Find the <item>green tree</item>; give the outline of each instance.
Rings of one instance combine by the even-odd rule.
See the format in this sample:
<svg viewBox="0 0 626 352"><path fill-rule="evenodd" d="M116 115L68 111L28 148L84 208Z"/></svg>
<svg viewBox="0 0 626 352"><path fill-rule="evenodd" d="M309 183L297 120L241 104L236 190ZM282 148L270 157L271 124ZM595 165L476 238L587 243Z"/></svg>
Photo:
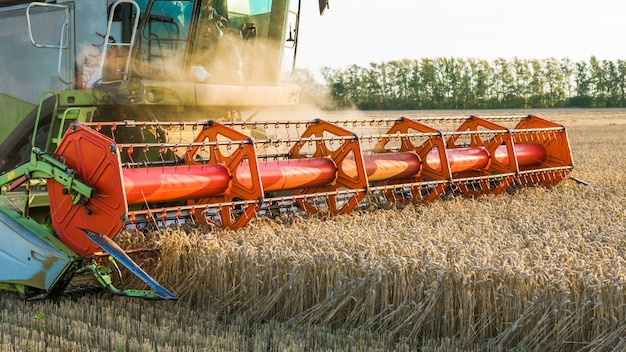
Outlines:
<svg viewBox="0 0 626 352"><path fill-rule="evenodd" d="M592 107L606 107L606 97L604 77L604 72L601 63L595 56L591 56L589 63L589 70L590 94L592 101Z"/></svg>
<svg viewBox="0 0 626 352"><path fill-rule="evenodd" d="M591 106L590 86L589 67L588 63L584 61L580 61L575 63L575 73L574 71L575 79L575 96L570 98L570 106L577 107L587 107Z"/></svg>
<svg viewBox="0 0 626 352"><path fill-rule="evenodd" d="M420 108L427 109L433 109L437 107L436 101L437 70L435 65L432 59L425 58L421 60L419 72L421 87L422 85L421 94L418 98L420 102Z"/></svg>
<svg viewBox="0 0 626 352"><path fill-rule="evenodd" d="M607 107L616 107L620 105L620 99L621 95L620 88L620 77L616 63L608 60L604 60L601 62L602 66L602 70L604 73L604 90L606 94L606 99L605 97Z"/></svg>
<svg viewBox="0 0 626 352"><path fill-rule="evenodd" d="M564 105L565 95L563 77L560 65L558 60L554 58L549 58L544 61L544 67L545 85L546 93L545 95L546 107L556 107Z"/></svg>
<svg viewBox="0 0 626 352"><path fill-rule="evenodd" d="M619 88L619 106L622 107L626 106L626 61L621 59L617 60L617 65L618 77L617 77Z"/></svg>
<svg viewBox="0 0 626 352"><path fill-rule="evenodd" d="M488 108L489 94L489 85L491 70L488 60L474 60L470 61L470 69L472 73L471 84L471 88L473 99L472 105L477 108Z"/></svg>
<svg viewBox="0 0 626 352"><path fill-rule="evenodd" d="M568 98L573 96L575 84L574 77L575 66L573 62L568 58L563 58L560 62L560 67L561 73L563 77L563 82L564 86L563 87L565 94Z"/></svg>

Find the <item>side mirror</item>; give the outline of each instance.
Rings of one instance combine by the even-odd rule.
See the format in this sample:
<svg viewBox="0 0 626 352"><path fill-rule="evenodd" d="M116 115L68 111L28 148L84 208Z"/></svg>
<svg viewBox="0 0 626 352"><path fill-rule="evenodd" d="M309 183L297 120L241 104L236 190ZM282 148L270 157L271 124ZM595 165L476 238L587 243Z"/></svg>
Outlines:
<svg viewBox="0 0 626 352"><path fill-rule="evenodd" d="M319 7L320 15L323 15L325 11L325 10L329 8L328 0L319 0Z"/></svg>

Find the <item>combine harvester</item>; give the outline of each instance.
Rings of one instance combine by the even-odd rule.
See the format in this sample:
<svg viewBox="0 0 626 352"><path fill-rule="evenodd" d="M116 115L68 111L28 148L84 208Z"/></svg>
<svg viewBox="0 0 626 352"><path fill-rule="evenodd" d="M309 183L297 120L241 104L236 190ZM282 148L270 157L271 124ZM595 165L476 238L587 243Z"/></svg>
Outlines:
<svg viewBox="0 0 626 352"><path fill-rule="evenodd" d="M472 196L501 193L513 184L555 185L565 178L573 166L565 127L534 116L521 116L323 121L254 121L255 111L245 120L240 112L269 106L297 104L299 87L279 83L284 41L297 38L300 3L294 13L296 36L290 29L288 0L119 1L114 4L101 0L98 7L77 2L38 3L0 0L3 33L14 33L1 56L21 50L37 56L38 67L28 71L29 61L4 60L0 65L2 72L21 72L32 87L3 86L5 104L3 121L16 121L0 146L2 195L0 201L0 287L30 299L62 295L74 274L90 270L101 284L116 294L173 300L177 297L145 273L112 239L123 229L198 223L235 230L243 227L256 216L271 216L301 212L330 215L344 214L370 203L429 203L445 193L460 193ZM147 290L124 289L118 263L140 277L151 288ZM59 29L52 43L38 43L36 23ZM37 106L32 112L20 115L25 100ZM22 92L29 90L44 92L39 99ZM55 77L53 86L34 77ZM49 53L56 64L47 66L43 61ZM320 13L327 7L327 1L320 1ZM95 34L101 26L107 34ZM113 34L123 40L114 43ZM100 38L101 44L88 44Z"/></svg>

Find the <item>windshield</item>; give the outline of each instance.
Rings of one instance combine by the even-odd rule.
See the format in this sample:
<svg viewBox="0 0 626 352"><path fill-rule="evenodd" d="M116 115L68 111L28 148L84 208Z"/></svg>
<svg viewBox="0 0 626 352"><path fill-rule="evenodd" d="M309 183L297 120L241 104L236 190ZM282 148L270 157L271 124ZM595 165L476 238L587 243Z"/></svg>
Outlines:
<svg viewBox="0 0 626 352"><path fill-rule="evenodd" d="M137 1L144 12L143 23L137 48L138 58L135 65L135 71L142 77L191 80L200 83L216 83L237 84L241 83L277 81L280 72L288 9L288 0L208 0L186 1L156 0L149 4L144 1Z"/></svg>

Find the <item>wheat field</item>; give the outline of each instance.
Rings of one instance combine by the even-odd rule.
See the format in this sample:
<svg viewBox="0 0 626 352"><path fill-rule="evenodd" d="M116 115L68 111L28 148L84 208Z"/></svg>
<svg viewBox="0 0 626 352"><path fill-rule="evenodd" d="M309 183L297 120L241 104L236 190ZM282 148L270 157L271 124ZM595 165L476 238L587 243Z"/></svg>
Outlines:
<svg viewBox="0 0 626 352"><path fill-rule="evenodd" d="M330 219L311 217L258 218L239 232L216 232L202 227L173 229L158 233L122 233L118 241L125 246L157 242L161 248L159 259L144 258L142 265L154 278L181 297L178 302L152 301L115 297L107 293L25 302L12 293L0 293L0 351L418 351L559 351L563 350L594 351L626 350L626 162L626 109L584 110L571 109L529 112L567 126L575 167L571 176L591 183L583 187L570 179L550 189L539 187L514 188L502 195L472 199L451 195L430 204L399 208L369 209ZM451 114L445 111L358 113L365 117L388 117ZM470 112L499 115L503 111Z"/></svg>

